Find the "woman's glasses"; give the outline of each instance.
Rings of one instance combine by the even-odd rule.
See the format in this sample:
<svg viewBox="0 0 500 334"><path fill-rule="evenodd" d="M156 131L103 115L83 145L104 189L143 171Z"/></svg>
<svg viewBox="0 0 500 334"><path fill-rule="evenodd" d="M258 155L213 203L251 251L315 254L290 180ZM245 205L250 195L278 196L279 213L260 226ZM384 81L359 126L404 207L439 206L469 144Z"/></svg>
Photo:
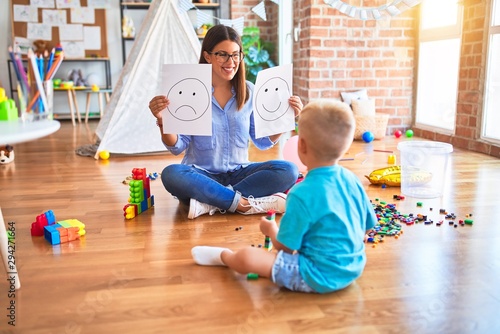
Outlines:
<svg viewBox="0 0 500 334"><path fill-rule="evenodd" d="M216 52L208 52L211 56L213 53L216 57L217 62L222 63L223 63L227 62L230 58L232 59L234 63L238 63L242 61L245 55L241 52L230 54L222 51L218 51Z"/></svg>

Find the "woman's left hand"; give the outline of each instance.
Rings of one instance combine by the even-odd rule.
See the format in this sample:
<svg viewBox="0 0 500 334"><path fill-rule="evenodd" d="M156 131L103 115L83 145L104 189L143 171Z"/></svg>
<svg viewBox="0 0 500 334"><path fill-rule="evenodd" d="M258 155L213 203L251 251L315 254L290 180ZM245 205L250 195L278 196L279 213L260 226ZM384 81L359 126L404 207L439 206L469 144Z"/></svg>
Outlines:
<svg viewBox="0 0 500 334"><path fill-rule="evenodd" d="M303 104L299 96L294 95L289 98L289 103L292 108L293 108L295 117L299 116L300 113L303 107Z"/></svg>

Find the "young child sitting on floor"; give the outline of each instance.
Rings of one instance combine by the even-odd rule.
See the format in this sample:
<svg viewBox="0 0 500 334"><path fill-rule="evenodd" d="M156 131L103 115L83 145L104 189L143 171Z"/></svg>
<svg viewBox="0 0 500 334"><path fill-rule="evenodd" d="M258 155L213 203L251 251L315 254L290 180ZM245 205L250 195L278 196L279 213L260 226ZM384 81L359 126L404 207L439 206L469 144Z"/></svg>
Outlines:
<svg viewBox="0 0 500 334"><path fill-rule="evenodd" d="M345 103L329 100L318 100L307 105L301 112L298 127L299 132L298 151L299 158L308 169L305 179L290 190L286 202L286 213L282 216L279 229L275 221L262 217L259 228L263 234L270 237L273 245L279 252L269 252L261 248L247 247L234 252L226 248L202 246L197 246L192 249L192 256L198 265L224 265L242 274L255 273L262 277L269 277L277 285L294 291L326 293L345 288L360 276L365 266L366 260L364 238L366 232L376 225L376 218L372 205L359 179L351 172L338 164L339 159L343 156L352 143L355 126L354 118L351 110Z"/></svg>

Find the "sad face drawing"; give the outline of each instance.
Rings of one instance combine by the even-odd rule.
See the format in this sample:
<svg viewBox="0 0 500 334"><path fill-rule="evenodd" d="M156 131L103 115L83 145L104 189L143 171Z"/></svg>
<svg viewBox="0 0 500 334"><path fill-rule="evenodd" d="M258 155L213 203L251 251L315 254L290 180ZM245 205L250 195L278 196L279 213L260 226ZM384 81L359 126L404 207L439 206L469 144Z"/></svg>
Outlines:
<svg viewBox="0 0 500 334"><path fill-rule="evenodd" d="M210 97L208 89L200 80L193 78L188 78L180 81L171 87L166 97L171 101L167 108L170 114L177 119L183 121L193 121L198 119L204 115L210 106Z"/></svg>

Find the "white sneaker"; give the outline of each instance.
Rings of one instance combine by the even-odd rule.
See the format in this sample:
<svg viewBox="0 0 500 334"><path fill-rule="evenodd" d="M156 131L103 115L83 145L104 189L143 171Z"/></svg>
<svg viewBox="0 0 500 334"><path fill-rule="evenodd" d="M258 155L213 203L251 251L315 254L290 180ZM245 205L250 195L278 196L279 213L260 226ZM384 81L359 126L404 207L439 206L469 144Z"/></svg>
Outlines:
<svg viewBox="0 0 500 334"><path fill-rule="evenodd" d="M285 213L285 207L287 195L283 193L277 193L270 196L257 198L253 198L253 196L249 196L247 199L251 208L245 212L239 212L242 214L246 215L262 213L267 213L270 209L278 213Z"/></svg>
<svg viewBox="0 0 500 334"><path fill-rule="evenodd" d="M221 211L217 207L203 203L200 202L192 198L191 197L189 208L188 219L193 219L198 217L204 214L209 213L209 215L213 215L217 210Z"/></svg>

